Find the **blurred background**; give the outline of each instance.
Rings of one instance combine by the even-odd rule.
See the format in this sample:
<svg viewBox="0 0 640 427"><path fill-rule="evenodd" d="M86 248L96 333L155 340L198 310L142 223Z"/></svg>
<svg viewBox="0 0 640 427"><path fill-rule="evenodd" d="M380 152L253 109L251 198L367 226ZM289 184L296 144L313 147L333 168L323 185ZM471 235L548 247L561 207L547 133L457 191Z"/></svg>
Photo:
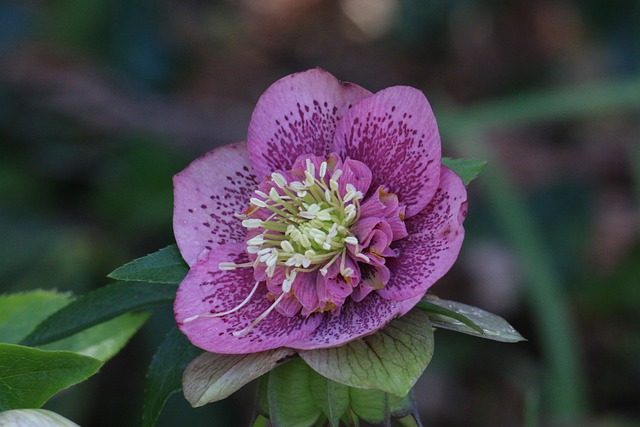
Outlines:
<svg viewBox="0 0 640 427"><path fill-rule="evenodd" d="M640 418L640 198L640 0L180 0L2 0L0 10L0 292L17 292L40 288L84 293L108 283L105 274L127 261L172 243L172 177L198 155L217 146L245 139L251 111L259 95L276 79L293 72L320 66L345 81L353 81L373 91L398 84L416 86L426 93L439 121L445 156L489 159L486 171L469 188L468 236L457 264L432 290L436 295L478 306L507 318L529 341L511 346L438 330L435 357L415 389L426 426L639 426ZM142 331L98 375L52 399L46 406L86 427L140 425L145 368L172 322L170 308L158 309ZM158 426L245 426L253 397L251 387L224 401L194 410L177 394L169 400Z"/></svg>

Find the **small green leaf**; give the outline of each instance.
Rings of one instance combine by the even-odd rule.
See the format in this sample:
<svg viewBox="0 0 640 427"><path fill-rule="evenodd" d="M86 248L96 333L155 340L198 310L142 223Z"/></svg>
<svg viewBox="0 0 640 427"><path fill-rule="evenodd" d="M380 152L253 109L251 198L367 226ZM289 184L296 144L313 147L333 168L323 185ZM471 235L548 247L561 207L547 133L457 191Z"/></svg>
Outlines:
<svg viewBox="0 0 640 427"><path fill-rule="evenodd" d="M413 396L413 389L408 394L402 397L391 394L388 395L388 404L391 415L395 417L403 417L409 414L414 410L415 406L415 402Z"/></svg>
<svg viewBox="0 0 640 427"><path fill-rule="evenodd" d="M168 284L157 284L116 282L89 293L79 298L55 313L37 326L35 330L24 339L20 344L31 346L41 345L56 341L100 323L114 318L127 312L144 309L154 306L171 303L175 297L177 286Z"/></svg>
<svg viewBox="0 0 640 427"><path fill-rule="evenodd" d="M71 351L80 354L98 359L104 363L117 354L129 340L143 325L149 317L149 313L129 313L106 322L92 327L73 335L58 341L38 347L47 350L58 350Z"/></svg>
<svg viewBox="0 0 640 427"><path fill-rule="evenodd" d="M428 298L428 302L439 306L449 311L454 312L468 319L483 330L483 334L461 322L450 317L434 313L430 314L429 317L434 327L446 329L492 340L511 343L525 340L508 322L501 317L478 308L457 302L439 299L432 296Z"/></svg>
<svg viewBox="0 0 640 427"><path fill-rule="evenodd" d="M280 427L311 427L323 413L316 403L312 393L310 380L311 370L301 359L297 358L290 362L271 371L269 378L268 395L271 420L274 425Z"/></svg>
<svg viewBox="0 0 640 427"><path fill-rule="evenodd" d="M404 316L394 320L383 329L375 334L353 341L339 347L312 350L299 352L300 356L318 373L337 382L359 388L376 389L403 396L409 392L430 361L433 354L433 332L427 314L419 310L413 310Z"/></svg>
<svg viewBox="0 0 640 427"><path fill-rule="evenodd" d="M109 274L108 277L120 281L131 281L155 283L178 284L183 280L188 271L188 267L182 258L176 245L171 245L156 252L132 261L118 268Z"/></svg>
<svg viewBox="0 0 640 427"><path fill-rule="evenodd" d="M231 354L204 353L191 362L184 372L183 381L183 389L185 397L193 407L197 407L226 398L241 387L288 360L295 352L285 347L257 353L235 355Z"/></svg>
<svg viewBox="0 0 640 427"><path fill-rule="evenodd" d="M257 414L268 418L269 416L268 389L268 381L269 375L264 373L257 381L257 385L256 406Z"/></svg>
<svg viewBox="0 0 640 427"><path fill-rule="evenodd" d="M466 317L457 312L452 311L432 302L425 300L420 300L416 306L416 307L426 311L428 314L430 316L434 314L452 318L461 322L465 325L468 326L476 331L480 334L484 334L484 330Z"/></svg>
<svg viewBox="0 0 640 427"><path fill-rule="evenodd" d="M473 159L454 159L444 157L446 158L442 158L442 164L449 168L461 178L465 186L466 186L477 177L487 164L487 162L483 160Z"/></svg>
<svg viewBox="0 0 640 427"><path fill-rule="evenodd" d="M6 343L17 344L29 334L40 322L53 313L68 304L72 298L70 294L64 294L51 291L38 290L30 292L6 295L0 295L0 342Z"/></svg>
<svg viewBox="0 0 640 427"><path fill-rule="evenodd" d="M203 351L191 345L187 338L175 326L166 336L154 355L146 376L145 382L144 403L142 421L143 427L151 427L155 425L164 405L170 396L182 389L182 382L183 372L188 364Z"/></svg>
<svg viewBox="0 0 640 427"><path fill-rule="evenodd" d="M339 427L340 420L349 407L349 387L345 385L340 384L322 376L314 371L311 371L310 380L311 390L316 402L330 423L331 427Z"/></svg>
<svg viewBox="0 0 640 427"><path fill-rule="evenodd" d="M368 423L375 424L389 423L389 415L388 398L387 394L379 390L353 388L349 388L349 393L351 410L361 419Z"/></svg>
<svg viewBox="0 0 640 427"><path fill-rule="evenodd" d="M38 409L16 409L0 413L0 426L5 427L79 427L78 425L56 413L48 410Z"/></svg>
<svg viewBox="0 0 640 427"><path fill-rule="evenodd" d="M0 407L12 409L37 408L43 405L48 399L61 390L86 379L97 372L103 364L99 360L89 357L70 352L41 350L12 344L0 344Z"/></svg>

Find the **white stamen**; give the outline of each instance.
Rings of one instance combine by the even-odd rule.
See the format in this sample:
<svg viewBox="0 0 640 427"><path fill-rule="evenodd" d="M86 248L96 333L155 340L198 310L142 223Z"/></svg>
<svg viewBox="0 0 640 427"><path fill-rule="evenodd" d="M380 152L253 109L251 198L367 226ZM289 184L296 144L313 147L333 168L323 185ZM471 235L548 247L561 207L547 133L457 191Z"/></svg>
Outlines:
<svg viewBox="0 0 640 427"><path fill-rule="evenodd" d="M315 179L314 175L309 172L310 171L305 171L305 184L309 187L310 187L315 183Z"/></svg>
<svg viewBox="0 0 640 427"><path fill-rule="evenodd" d="M325 200L328 202L331 202L332 199L331 192L329 189L326 189L324 193Z"/></svg>
<svg viewBox="0 0 640 427"><path fill-rule="evenodd" d="M247 219L242 221L242 225L248 229L255 229L260 227L263 225L263 221L261 219L251 218L252 219Z"/></svg>
<svg viewBox="0 0 640 427"><path fill-rule="evenodd" d="M250 330L254 327L268 315L280 302L284 297L287 293L282 293L270 307L257 318L248 326L240 331L235 331L231 334L236 337L241 337L247 335Z"/></svg>
<svg viewBox="0 0 640 427"><path fill-rule="evenodd" d="M282 174L275 172L271 174L272 180L281 188L285 188L287 184L287 182L285 178Z"/></svg>
<svg viewBox="0 0 640 427"><path fill-rule="evenodd" d="M337 181L333 179L330 179L329 183L331 190L336 191L339 189L339 185Z"/></svg>
<svg viewBox="0 0 640 427"><path fill-rule="evenodd" d="M222 271L227 271L236 269L238 267L236 263L232 262L222 262L218 264L218 269Z"/></svg>
<svg viewBox="0 0 640 427"><path fill-rule="evenodd" d="M370 258L362 253L358 253L357 255L356 253L356 257L362 259L367 262L370 262Z"/></svg>
<svg viewBox="0 0 640 427"><path fill-rule="evenodd" d="M258 207L262 207L263 208L267 206L266 202L263 201L263 200L256 198L251 198L250 201L250 203Z"/></svg>
<svg viewBox="0 0 640 427"><path fill-rule="evenodd" d="M274 201L278 201L281 200L281 197L277 190L273 187L270 190L269 194L269 198Z"/></svg>
<svg viewBox="0 0 640 427"><path fill-rule="evenodd" d="M251 245L252 246L254 245L259 246L263 245L265 241L263 235L259 235L252 238L247 241L247 245Z"/></svg>
<svg viewBox="0 0 640 427"><path fill-rule="evenodd" d="M331 219L331 214L330 216L331 209L326 209L317 213L316 217L320 220L323 221L330 221Z"/></svg>
<svg viewBox="0 0 640 427"><path fill-rule="evenodd" d="M345 244L346 243L349 244L356 245L359 243L356 237L352 236L349 236L344 239Z"/></svg>
<svg viewBox="0 0 640 427"><path fill-rule="evenodd" d="M304 234L300 234L300 236L299 241L302 246L306 248L310 248L311 247L311 243L308 237Z"/></svg>
<svg viewBox="0 0 640 427"><path fill-rule="evenodd" d="M259 246L247 246L247 252L251 254L255 254L258 253L261 249L261 247Z"/></svg>
<svg viewBox="0 0 640 427"><path fill-rule="evenodd" d="M310 159L306 159L306 172L307 172L313 177L315 177L315 166L311 161Z"/></svg>
<svg viewBox="0 0 640 427"><path fill-rule="evenodd" d="M341 270L341 275L345 277L350 277L354 274L354 270L348 267Z"/></svg>
<svg viewBox="0 0 640 427"><path fill-rule="evenodd" d="M270 266L275 266L278 258L278 253L276 249L272 249L271 254L269 257L265 262L267 266L272 267Z"/></svg>
<svg viewBox="0 0 640 427"><path fill-rule="evenodd" d="M331 180L336 181L339 179L343 172L341 169L336 169L332 175L331 178Z"/></svg>
<svg viewBox="0 0 640 427"><path fill-rule="evenodd" d="M255 293L260 283L261 282L257 281L248 296L237 306L230 310L223 312L219 313L203 314L195 315L183 320L183 323L187 323L192 321L200 317L221 317L233 313L237 311L247 304Z"/></svg>
<svg viewBox="0 0 640 427"><path fill-rule="evenodd" d="M324 178L325 174L326 176L327 166L327 162L325 161L323 161L320 166L320 169L319 174L320 178Z"/></svg>
<svg viewBox="0 0 640 427"><path fill-rule="evenodd" d="M293 270L287 278L283 281L282 286L282 291L286 293L290 291L297 274L297 270Z"/></svg>
<svg viewBox="0 0 640 427"><path fill-rule="evenodd" d="M289 241L285 240L283 240L280 244L280 245L284 251L288 253L292 253L296 251Z"/></svg>
<svg viewBox="0 0 640 427"><path fill-rule="evenodd" d="M291 181L290 187L293 191L300 192L305 190L308 188L304 184L298 181L293 181L292 183Z"/></svg>

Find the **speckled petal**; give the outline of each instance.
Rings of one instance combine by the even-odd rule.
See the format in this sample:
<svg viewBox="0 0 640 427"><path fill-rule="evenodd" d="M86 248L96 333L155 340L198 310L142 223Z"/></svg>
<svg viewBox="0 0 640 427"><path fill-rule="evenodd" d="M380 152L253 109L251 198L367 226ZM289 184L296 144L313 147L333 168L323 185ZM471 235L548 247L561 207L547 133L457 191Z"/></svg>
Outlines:
<svg viewBox="0 0 640 427"><path fill-rule="evenodd" d="M234 215L245 210L251 194L258 184L249 162L246 143L236 143L215 149L198 158L181 172L174 176L174 206L173 227L176 240L183 258L190 265L194 264L200 255L218 244L241 242L245 239L246 230Z"/></svg>
<svg viewBox="0 0 640 427"><path fill-rule="evenodd" d="M341 82L324 70L313 69L308 71L290 75L277 81L261 96L252 115L248 135L248 144L252 163L259 178L263 178L276 170L288 170L300 154L314 154L320 156L329 155L337 123L349 108L365 98L371 96L370 92L354 84Z"/></svg>
<svg viewBox="0 0 640 427"><path fill-rule="evenodd" d="M458 257L464 236L463 220L466 214L467 204L466 190L460 178L447 168L442 166L440 184L431 202L425 210L406 222L409 234L407 238L395 242L392 246L400 254L397 258L389 259L387 264L393 274L384 289L377 292L386 299L401 300L421 295L448 271Z"/></svg>
<svg viewBox="0 0 640 427"><path fill-rule="evenodd" d="M261 285L249 302L242 308L234 313L219 317L200 317L187 322L185 320L197 315L231 310L239 305L250 293L255 283L252 268L241 268L229 271L221 271L217 268L220 262L244 262L248 261L243 244L227 244L216 247L191 267L190 271L179 287L174 305L174 313L178 326L194 345L211 352L227 354L239 354L252 353L285 346L291 341L301 339L311 334L322 320L322 315L286 317L274 310L244 336L235 337L232 333L243 329L269 308L272 303L266 296L267 292L266 286Z"/></svg>
<svg viewBox="0 0 640 427"><path fill-rule="evenodd" d="M333 149L344 158L349 157L360 161L367 165L373 173L372 189L384 184L393 193L397 194L400 201L406 205L406 217L412 217L425 208L437 188L441 155L440 139L435 119L429 103L422 92L410 87L398 86L385 89L368 98L364 99L347 112L337 126Z"/></svg>
<svg viewBox="0 0 640 427"><path fill-rule="evenodd" d="M326 313L323 321L320 325L312 334L305 338L290 342L286 346L291 348L308 350L317 348L334 347L375 332L382 328L394 318L407 312L412 306L416 304L419 298L407 302L389 301L382 298L376 293L371 293L359 303L348 299L338 315Z"/></svg>

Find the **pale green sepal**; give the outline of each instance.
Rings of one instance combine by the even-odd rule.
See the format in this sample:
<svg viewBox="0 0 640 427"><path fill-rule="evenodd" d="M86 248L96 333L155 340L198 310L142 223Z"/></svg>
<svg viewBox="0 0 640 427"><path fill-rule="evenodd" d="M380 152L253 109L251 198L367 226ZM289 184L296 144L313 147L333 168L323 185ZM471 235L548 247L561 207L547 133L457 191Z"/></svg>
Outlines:
<svg viewBox="0 0 640 427"><path fill-rule="evenodd" d="M199 356L190 363L183 374L183 390L185 397L193 407L197 407L226 398L246 384L271 370L289 359L296 352L285 348L256 353L235 355L227 354L205 353Z"/></svg>
<svg viewBox="0 0 640 427"><path fill-rule="evenodd" d="M349 407L349 387L331 380L311 370L310 380L312 393L317 404L327 418L331 427L339 427L341 417L343 416Z"/></svg>
<svg viewBox="0 0 640 427"><path fill-rule="evenodd" d="M348 343L339 347L304 351L299 351L300 356L318 373L336 382L358 388L376 389L404 397L411 389L431 360L434 348L433 331L427 314L420 310L413 310L404 316L394 320L379 332Z"/></svg>
<svg viewBox="0 0 640 427"><path fill-rule="evenodd" d="M313 373L306 363L297 357L290 362L271 371L269 375L268 394L270 417L273 425L279 427L312 427L323 413L317 404L312 393L310 378Z"/></svg>
<svg viewBox="0 0 640 427"><path fill-rule="evenodd" d="M389 423L390 415L388 400L388 395L380 390L349 388L350 406L351 409L359 418L368 423L377 424Z"/></svg>

